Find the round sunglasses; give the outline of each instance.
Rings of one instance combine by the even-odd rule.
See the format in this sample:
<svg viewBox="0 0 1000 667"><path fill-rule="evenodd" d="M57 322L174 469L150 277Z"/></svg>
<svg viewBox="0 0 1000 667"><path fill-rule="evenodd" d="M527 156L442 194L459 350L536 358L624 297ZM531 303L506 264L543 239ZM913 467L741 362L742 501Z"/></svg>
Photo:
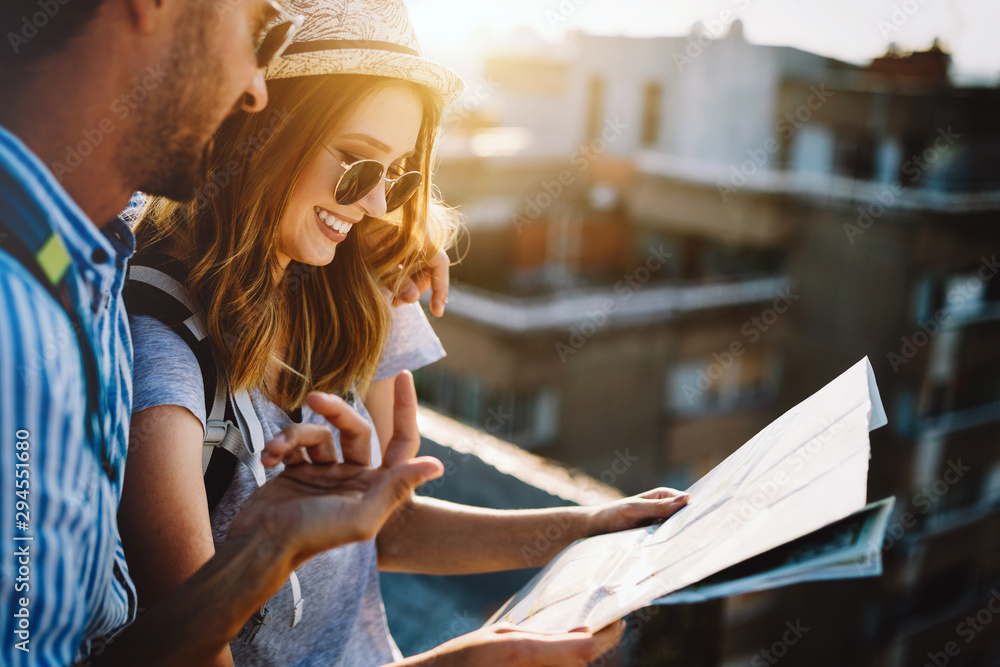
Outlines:
<svg viewBox="0 0 1000 667"><path fill-rule="evenodd" d="M387 176L388 169L381 163L372 159L362 159L349 164L343 161L328 147L324 145L325 149L335 158L344 169L335 187L335 199L341 206L349 206L362 200L384 181L386 182L385 198L386 202L386 213L392 212L407 202L417 191L422 184L423 176L419 171L406 172L393 179Z"/></svg>

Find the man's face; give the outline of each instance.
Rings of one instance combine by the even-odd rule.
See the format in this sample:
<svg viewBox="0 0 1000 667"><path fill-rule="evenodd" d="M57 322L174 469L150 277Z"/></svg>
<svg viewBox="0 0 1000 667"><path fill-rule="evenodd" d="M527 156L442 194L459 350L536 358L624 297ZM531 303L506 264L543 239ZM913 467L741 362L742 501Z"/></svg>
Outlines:
<svg viewBox="0 0 1000 667"><path fill-rule="evenodd" d="M132 177L138 176L141 191L182 201L192 199L195 190L204 182L214 133L225 118L241 106L248 111L260 111L267 103L262 71L257 67L255 46L264 26L276 14L273 6L265 0L189 0L190 13L175 26L175 37L161 61L135 83L136 87L145 89L144 102L136 103L134 129L128 141L124 142L122 160Z"/></svg>

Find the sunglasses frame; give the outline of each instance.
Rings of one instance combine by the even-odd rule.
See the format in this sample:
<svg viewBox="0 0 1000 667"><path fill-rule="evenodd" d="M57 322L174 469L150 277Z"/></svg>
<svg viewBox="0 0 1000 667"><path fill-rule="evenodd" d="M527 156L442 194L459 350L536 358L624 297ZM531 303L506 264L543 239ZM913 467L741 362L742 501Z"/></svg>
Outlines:
<svg viewBox="0 0 1000 667"><path fill-rule="evenodd" d="M375 159L361 159L349 164L339 158L327 145L322 146L333 156L344 170L338 179L334 187L334 195L339 205L348 206L355 204L366 197L377 187L383 183L387 183L384 195L387 202L386 214L399 208L412 198L423 182L423 174L419 171L412 171L406 172L395 178L387 177L388 167ZM375 163L380 169L380 177L373 185L354 200L349 202L343 202L336 198L336 194L350 170L364 163ZM421 178L417 185L405 199L389 209L388 205L389 195L398 182L405 177L414 174Z"/></svg>
<svg viewBox="0 0 1000 667"><path fill-rule="evenodd" d="M304 23L305 17L301 15L292 15L279 0L266 0L279 14L278 18L279 22L266 28L256 48L256 54L258 68L263 69L283 54L291 44L295 36ZM282 29L287 30L281 42L269 55L263 49L269 38Z"/></svg>

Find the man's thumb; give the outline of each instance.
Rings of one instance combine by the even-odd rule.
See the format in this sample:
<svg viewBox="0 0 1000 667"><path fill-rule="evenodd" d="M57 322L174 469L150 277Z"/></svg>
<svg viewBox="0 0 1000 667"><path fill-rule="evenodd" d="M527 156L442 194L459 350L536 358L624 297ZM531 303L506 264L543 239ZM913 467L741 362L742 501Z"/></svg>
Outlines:
<svg viewBox="0 0 1000 667"><path fill-rule="evenodd" d="M407 499L414 490L422 484L440 477L444 474L444 465L437 459L432 457L424 456L397 465L389 469L389 483L397 502L402 502Z"/></svg>

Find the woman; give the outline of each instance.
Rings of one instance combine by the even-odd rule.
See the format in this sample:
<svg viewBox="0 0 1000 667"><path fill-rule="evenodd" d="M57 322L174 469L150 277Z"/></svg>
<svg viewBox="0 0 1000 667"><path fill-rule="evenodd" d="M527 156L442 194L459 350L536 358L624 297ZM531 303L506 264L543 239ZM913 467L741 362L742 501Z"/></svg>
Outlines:
<svg viewBox="0 0 1000 667"><path fill-rule="evenodd" d="M155 256L184 267L183 286L197 308L198 321L220 376L231 391L245 392L264 439L298 442L306 428L327 428L323 413L338 410L336 400L310 391L366 398L353 406L376 425L371 464L377 465L392 428L394 374L440 358L440 347L419 311L390 312L383 284L398 294L406 276L420 272L452 242L454 225L432 195L429 166L442 107L461 91L460 80L448 70L421 58L403 4L394 1L304 0L296 5L308 18L284 57L268 70L270 112L233 115L216 135L210 178L201 201L182 206L155 199L147 207L138 226L138 264ZM417 498L371 542L355 543L313 558L250 623L216 664L381 665L400 658L386 626L376 570L458 574L527 567L521 549L556 522L562 529L546 558L579 537L628 528L668 517L686 502L673 490L659 490L605 507L498 513ZM132 316L135 363L134 433L119 522L142 606L150 606L196 571L212 554L236 512L258 486L259 454L240 463L211 512L201 467L214 379L183 336L156 317ZM482 631L443 646L433 657L489 655L501 635Z"/></svg>

